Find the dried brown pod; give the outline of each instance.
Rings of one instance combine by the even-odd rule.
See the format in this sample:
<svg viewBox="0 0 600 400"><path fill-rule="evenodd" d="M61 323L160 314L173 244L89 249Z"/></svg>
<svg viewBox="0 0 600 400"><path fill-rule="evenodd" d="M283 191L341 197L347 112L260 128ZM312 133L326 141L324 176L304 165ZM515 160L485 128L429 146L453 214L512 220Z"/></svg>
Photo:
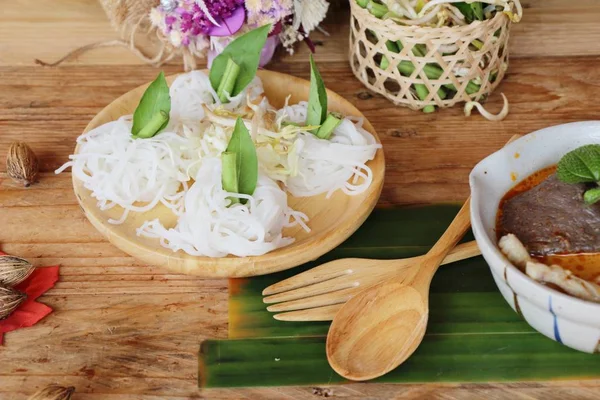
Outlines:
<svg viewBox="0 0 600 400"><path fill-rule="evenodd" d="M18 291L8 286L0 285L0 320L7 318L12 312L16 310L18 306L26 300L26 294Z"/></svg>
<svg viewBox="0 0 600 400"><path fill-rule="evenodd" d="M33 271L35 269L31 263L23 258L6 255L0 255L0 284L3 284L7 286L14 286L24 281Z"/></svg>
<svg viewBox="0 0 600 400"><path fill-rule="evenodd" d="M72 387L65 387L57 385L50 385L40 390L30 397L29 396L29 400L69 400L76 388Z"/></svg>
<svg viewBox="0 0 600 400"><path fill-rule="evenodd" d="M36 181L39 170L39 163L37 157L28 145L22 142L13 142L9 148L6 162L7 174L14 180L19 183L21 183L26 187L28 187Z"/></svg>

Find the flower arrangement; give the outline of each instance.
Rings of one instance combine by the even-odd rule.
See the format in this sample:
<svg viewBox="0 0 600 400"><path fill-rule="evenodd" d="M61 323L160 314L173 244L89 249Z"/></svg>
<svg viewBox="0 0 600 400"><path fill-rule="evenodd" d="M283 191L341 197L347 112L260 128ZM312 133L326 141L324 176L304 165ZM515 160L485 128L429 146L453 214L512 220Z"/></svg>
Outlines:
<svg viewBox="0 0 600 400"><path fill-rule="evenodd" d="M310 44L308 37L325 17L330 4L325 0L161 0L159 5L150 10L150 21L165 41L174 48L186 50L195 55L201 55L207 53L209 66L214 58L236 37L252 29L268 24L273 26L261 55L260 65L263 66L269 62L273 55L277 46L281 45L293 54L293 47L296 42L304 40Z"/></svg>
<svg viewBox="0 0 600 400"><path fill-rule="evenodd" d="M271 24L272 28L261 55L261 67L269 62L278 46L282 46L293 55L295 43L305 41L314 52L314 47L309 38L309 34L318 27L326 15L330 4L329 0L98 0L120 39L88 44L73 50L55 62L47 62L36 59L35 62L44 66L55 66L96 48L119 46L126 47L139 58L150 65L158 67L178 56L183 58L184 68L188 71L196 68L196 58L208 58L209 67L216 56L235 38L257 27Z"/></svg>

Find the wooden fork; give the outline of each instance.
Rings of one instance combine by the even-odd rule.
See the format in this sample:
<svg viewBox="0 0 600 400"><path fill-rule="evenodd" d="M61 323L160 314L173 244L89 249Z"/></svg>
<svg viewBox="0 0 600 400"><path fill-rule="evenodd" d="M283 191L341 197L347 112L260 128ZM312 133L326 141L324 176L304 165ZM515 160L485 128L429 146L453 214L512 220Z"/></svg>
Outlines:
<svg viewBox="0 0 600 400"><path fill-rule="evenodd" d="M331 321L341 306L361 290L390 278L412 273L410 267L418 266L423 256L410 258L394 260L380 260L353 258L341 259L329 262L272 285L263 290L264 302L271 305L267 307L267 311L276 312L274 319L288 321ZM481 254L475 241L459 245L447 255L441 264L447 264L476 256Z"/></svg>

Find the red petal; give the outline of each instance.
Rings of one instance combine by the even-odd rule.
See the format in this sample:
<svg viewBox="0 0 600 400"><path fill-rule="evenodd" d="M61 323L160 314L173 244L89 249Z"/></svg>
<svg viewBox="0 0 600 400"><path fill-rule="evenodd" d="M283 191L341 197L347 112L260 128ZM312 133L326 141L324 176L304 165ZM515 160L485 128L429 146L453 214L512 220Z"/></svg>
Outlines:
<svg viewBox="0 0 600 400"><path fill-rule="evenodd" d="M31 301L23 304L7 318L1 321L0 322L0 332L9 332L24 327L31 327L47 315L52 312L52 309L46 305L35 301Z"/></svg>
<svg viewBox="0 0 600 400"><path fill-rule="evenodd" d="M3 342L3 333L9 332L24 327L31 327L53 311L52 309L44 304L34 301L40 296L53 287L59 276L59 266L53 266L51 267L37 268L25 281L16 286L16 289L26 293L28 296L27 300L14 312L7 318L0 321L0 346ZM6 253L0 252L0 256Z"/></svg>
<svg viewBox="0 0 600 400"><path fill-rule="evenodd" d="M48 267L36 268L32 274L23 282L14 287L19 291L24 292L28 295L27 301L33 301L43 294L48 290L52 288L58 279L59 273L59 266Z"/></svg>

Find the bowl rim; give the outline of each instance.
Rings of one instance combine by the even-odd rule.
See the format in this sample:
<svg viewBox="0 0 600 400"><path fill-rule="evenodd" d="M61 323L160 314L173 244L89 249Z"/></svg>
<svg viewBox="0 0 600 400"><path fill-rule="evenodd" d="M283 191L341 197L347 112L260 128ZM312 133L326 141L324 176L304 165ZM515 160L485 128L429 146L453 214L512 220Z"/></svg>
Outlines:
<svg viewBox="0 0 600 400"><path fill-rule="evenodd" d="M536 140L547 140L562 133L566 129L575 128L594 129L600 129L600 120L576 122L555 125L532 132L508 144L504 147L491 154L476 164L469 176L469 183L471 191L471 222L474 235L482 253L485 258L492 273L500 278L504 273L503 268L507 268L512 271L511 280L515 279L521 284L532 289L528 292L521 292L513 288L517 285L509 285L512 291L522 296L540 308L547 310L547 304L542 304L539 296L535 296L536 293L555 298L561 301L562 306L552 310L555 314L571 321L581 322L583 318L576 318L586 314L586 322L600 326L600 304L578 298L564 293L542 284L531 278L510 262L499 249L496 242L491 240L483 225L483 220L481 215L482 191L477 179L482 173L483 167L493 159L503 157L507 153L513 153L524 145L531 146ZM539 170L545 167L538 165L534 170ZM501 198L497 198L496 209ZM572 313L572 309L578 309L577 313ZM522 181L521 178L515 185Z"/></svg>
<svg viewBox="0 0 600 400"><path fill-rule="evenodd" d="M238 278L263 275L293 268L322 256L341 244L359 228L373 211L382 192L385 174L385 157L383 149L379 147L373 160L368 162L373 171L373 181L363 196L362 209L351 219L347 218L338 222L335 231L318 237L299 247L287 246L276 249L263 255L242 257L229 256L216 258L201 256L192 256L181 251L175 252L159 247L150 249L147 244L131 240L123 233L107 222L101 211L95 205L91 207L87 204L91 198L90 193L76 177L72 175L73 188L78 201L87 219L107 240L130 256L147 263L177 273L207 278ZM326 88L330 103L333 98L342 107L347 109L347 115L363 118L363 127L373 135L377 143L381 145L381 139L370 122L359 109L346 98ZM97 113L82 132L86 132L98 125L106 113L117 104L133 96L140 96L151 82L147 82L121 95ZM286 81L287 87L302 86L308 91L310 82L295 76L274 71L259 69L256 75L263 80L268 77L275 80ZM177 73L166 77L170 87L174 79L184 73ZM207 74L206 68L199 71Z"/></svg>

